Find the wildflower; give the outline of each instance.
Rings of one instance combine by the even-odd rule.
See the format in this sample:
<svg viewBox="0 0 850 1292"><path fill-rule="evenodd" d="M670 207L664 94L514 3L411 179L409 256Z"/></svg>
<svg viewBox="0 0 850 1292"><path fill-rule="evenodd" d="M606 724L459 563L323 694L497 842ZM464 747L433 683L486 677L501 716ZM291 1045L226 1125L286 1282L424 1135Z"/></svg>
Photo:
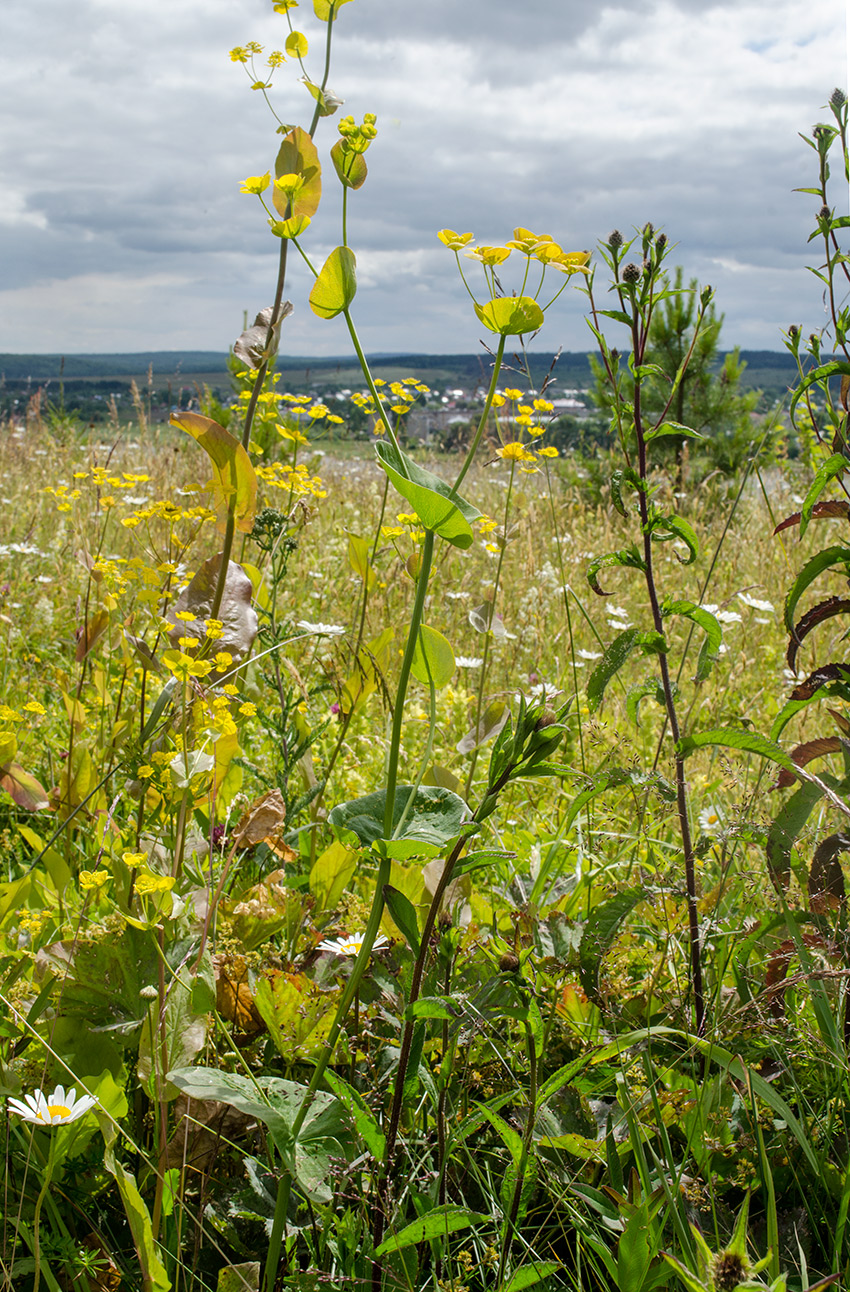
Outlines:
<svg viewBox="0 0 850 1292"><path fill-rule="evenodd" d="M318 636L334 636L343 635L346 631L345 627L336 625L320 623L312 623L308 621L298 621L296 626L306 632Z"/></svg>
<svg viewBox="0 0 850 1292"><path fill-rule="evenodd" d="M257 712L257 708L255 704L251 702L246 702L239 706L238 712L245 717L251 717L255 716Z"/></svg>
<svg viewBox="0 0 850 1292"><path fill-rule="evenodd" d="M512 249L508 246L481 246L472 251L465 253L466 257L480 261L483 265L493 267L502 263L510 256Z"/></svg>
<svg viewBox="0 0 850 1292"><path fill-rule="evenodd" d="M738 593L738 598L741 603L746 606L764 613L775 613L775 607L770 601L758 599L750 596L746 593Z"/></svg>
<svg viewBox="0 0 850 1292"><path fill-rule="evenodd" d="M79 874L79 884L82 891L98 890L104 886L110 879L109 872L104 869L100 869L95 871L81 870Z"/></svg>
<svg viewBox="0 0 850 1292"><path fill-rule="evenodd" d="M34 1095L25 1095L23 1101L10 1098L8 1102L9 1109L26 1120L36 1124L55 1125L67 1124L78 1119L91 1109L98 1102L93 1096L85 1095L77 1099L75 1087L70 1088L66 1094L63 1086L57 1086L51 1095L45 1096L41 1090L37 1089Z"/></svg>
<svg viewBox="0 0 850 1292"><path fill-rule="evenodd" d="M43 715L46 713L46 709L38 701L32 700L23 706L25 712L30 712L39 715Z"/></svg>
<svg viewBox="0 0 850 1292"><path fill-rule="evenodd" d="M496 451L498 456L505 460L518 461L535 461L534 454L529 451L525 446L518 442L511 442Z"/></svg>
<svg viewBox="0 0 850 1292"><path fill-rule="evenodd" d="M719 836L723 823L722 818L717 808L713 805L701 810L699 817L699 827L703 834L713 837Z"/></svg>
<svg viewBox="0 0 850 1292"><path fill-rule="evenodd" d="M326 939L319 943L318 950L325 951L344 956L357 956L363 946L365 934L356 933L336 938ZM372 950L376 950L387 945L389 941L380 934L374 941Z"/></svg>
<svg viewBox="0 0 850 1292"><path fill-rule="evenodd" d="M455 665L460 668L473 669L483 666L483 658L473 657L455 656Z"/></svg>

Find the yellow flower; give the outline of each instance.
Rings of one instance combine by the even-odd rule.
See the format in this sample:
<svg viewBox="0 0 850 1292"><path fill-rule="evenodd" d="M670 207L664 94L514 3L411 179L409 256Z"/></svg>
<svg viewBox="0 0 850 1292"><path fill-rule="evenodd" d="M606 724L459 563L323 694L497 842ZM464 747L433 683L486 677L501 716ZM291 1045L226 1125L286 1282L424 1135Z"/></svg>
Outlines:
<svg viewBox="0 0 850 1292"><path fill-rule="evenodd" d="M25 712L27 711L39 715L44 715L46 711L43 705L36 701L32 700L23 706Z"/></svg>
<svg viewBox="0 0 850 1292"><path fill-rule="evenodd" d="M136 891L141 895L164 891L168 891L173 888L175 881L174 876L166 876L156 875L149 872L143 872L136 876Z"/></svg>
<svg viewBox="0 0 850 1292"><path fill-rule="evenodd" d="M251 717L255 716L257 712L257 708L255 704L251 702L246 702L239 706L238 712L245 717Z"/></svg>
<svg viewBox="0 0 850 1292"><path fill-rule="evenodd" d="M175 619L181 620L185 622L195 622L196 616L193 612L187 611L178 611L174 615Z"/></svg>
<svg viewBox="0 0 850 1292"><path fill-rule="evenodd" d="M548 412L550 413L554 411L554 404L546 399L538 398L533 401L533 406L535 410L542 412Z"/></svg>
<svg viewBox="0 0 850 1292"><path fill-rule="evenodd" d="M486 266L495 266L504 262L511 255L511 248L507 246L481 246L466 254L467 258L475 259Z"/></svg>
<svg viewBox="0 0 850 1292"><path fill-rule="evenodd" d="M150 765L140 765L137 770L137 775L140 779L144 779L148 778L154 774L154 768Z"/></svg>
<svg viewBox="0 0 850 1292"><path fill-rule="evenodd" d="M144 852L128 852L122 853L122 859L124 863L128 868L135 869L147 862L147 854Z"/></svg>
<svg viewBox="0 0 850 1292"><path fill-rule="evenodd" d="M270 181L270 172L267 172L260 176L250 176L245 179L240 186L240 192L248 194L260 195L268 188Z"/></svg>
<svg viewBox="0 0 850 1292"><path fill-rule="evenodd" d="M108 883L110 877L109 872L104 869L100 869L96 871L83 870L79 874L79 887L85 891L98 890Z"/></svg>
<svg viewBox="0 0 850 1292"><path fill-rule="evenodd" d="M553 446L546 446L537 450L539 456L550 458L558 457L558 449Z"/></svg>
<svg viewBox="0 0 850 1292"><path fill-rule="evenodd" d="M450 249L457 250L461 249L472 241L474 235L470 232L461 234L449 229L440 230L437 235L440 241Z"/></svg>
<svg viewBox="0 0 850 1292"><path fill-rule="evenodd" d="M511 442L496 450L498 456L506 460L520 462L535 462L535 456L522 444L518 442Z"/></svg>
<svg viewBox="0 0 850 1292"><path fill-rule="evenodd" d="M513 230L513 239L508 241L506 245L519 250L529 256L542 244L550 244L554 241L549 234L538 235L525 228L519 227Z"/></svg>
<svg viewBox="0 0 850 1292"><path fill-rule="evenodd" d="M507 388L504 393L505 397L510 400L515 401L523 398L523 391L513 388Z"/></svg>

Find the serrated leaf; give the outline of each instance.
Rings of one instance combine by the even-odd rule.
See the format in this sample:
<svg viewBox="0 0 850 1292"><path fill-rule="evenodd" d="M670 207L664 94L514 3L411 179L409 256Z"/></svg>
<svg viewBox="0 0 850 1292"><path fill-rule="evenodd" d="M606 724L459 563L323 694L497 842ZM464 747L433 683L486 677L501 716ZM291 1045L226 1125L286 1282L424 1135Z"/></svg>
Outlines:
<svg viewBox="0 0 850 1292"><path fill-rule="evenodd" d="M689 601L681 600L665 602L661 608L662 615L679 614L689 619L705 632L705 639L700 650L696 672L693 679L695 685L707 679L719 654L722 641L722 628L714 614Z"/></svg>
<svg viewBox="0 0 850 1292"><path fill-rule="evenodd" d="M453 494L449 485L439 477L419 466L406 454L398 452L391 444L382 442L375 445L376 457L399 493L410 502L417 516L425 528L434 532L456 547L467 549L473 542L472 523L481 518L481 513L464 499Z"/></svg>
<svg viewBox="0 0 850 1292"><path fill-rule="evenodd" d="M604 568L619 567L630 568L643 571L645 567L645 563L636 546L633 546L595 558L591 561L586 574L588 582L595 593L601 596L609 596L614 594L605 592L601 587L597 577L600 570Z"/></svg>
<svg viewBox="0 0 850 1292"><path fill-rule="evenodd" d="M601 703L607 685L620 669L638 644L639 630L635 628L630 628L619 634L605 650L601 659L596 666L588 681L587 688L588 707L591 713L595 712Z"/></svg>
<svg viewBox="0 0 850 1292"><path fill-rule="evenodd" d="M778 892L783 892L787 889L790 878L790 862L793 845L806 823L814 808L823 796L819 786L803 783L788 800L769 826L766 843L766 854L771 881Z"/></svg>
<svg viewBox="0 0 850 1292"><path fill-rule="evenodd" d="M580 947L579 962L579 977L586 995L596 1003L600 1003L598 980L602 959L613 942L622 924L634 908L647 895L642 887L633 887L594 907L586 921Z"/></svg>
<svg viewBox="0 0 850 1292"><path fill-rule="evenodd" d="M450 1204L445 1204L430 1210L384 1241L375 1251L375 1256L379 1257L431 1239L436 1239L475 1225L492 1225L492 1217Z"/></svg>
<svg viewBox="0 0 850 1292"><path fill-rule="evenodd" d="M827 620L837 615L850 612L850 600L834 596L810 608L794 626L786 653L786 661L789 669L796 674L796 667L798 650L806 636L816 627Z"/></svg>
<svg viewBox="0 0 850 1292"><path fill-rule="evenodd" d="M844 474L850 465L846 457L840 453L835 453L831 457L821 464L817 471L804 501L800 516L800 538L804 536L811 518L814 506L825 488L832 480Z"/></svg>
<svg viewBox="0 0 850 1292"><path fill-rule="evenodd" d="M332 319L348 308L355 296L357 287L356 278L356 258L351 249L345 246L339 246L330 253L315 282L309 296L309 304L314 313L321 318Z"/></svg>
<svg viewBox="0 0 850 1292"><path fill-rule="evenodd" d="M687 558L675 553L681 565L689 565L693 563L699 554L699 543L695 532L690 524L679 516L658 516L651 523L651 533L654 541L668 541L672 539L678 539L684 542L688 549Z"/></svg>
<svg viewBox="0 0 850 1292"><path fill-rule="evenodd" d="M814 580L823 572L833 566L840 565L846 568L850 561L850 548L838 545L834 545L817 553L803 566L786 598L784 616L785 625L789 633L793 633L795 612L800 598Z"/></svg>

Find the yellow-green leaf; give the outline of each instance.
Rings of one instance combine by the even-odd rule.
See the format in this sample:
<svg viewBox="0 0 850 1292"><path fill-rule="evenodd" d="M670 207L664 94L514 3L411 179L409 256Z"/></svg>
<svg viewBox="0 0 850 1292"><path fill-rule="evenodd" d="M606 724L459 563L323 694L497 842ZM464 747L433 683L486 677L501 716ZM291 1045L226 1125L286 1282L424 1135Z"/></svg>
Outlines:
<svg viewBox="0 0 850 1292"><path fill-rule="evenodd" d="M501 335L523 335L536 331L543 325L544 317L542 309L532 297L504 297L487 302L484 306L475 305L475 312L480 321L490 330Z"/></svg>
<svg viewBox="0 0 850 1292"><path fill-rule="evenodd" d="M362 154L346 148L344 139L339 139L331 149L331 158L338 176L344 186L353 189L357 189L361 187L367 176L367 165Z"/></svg>
<svg viewBox="0 0 850 1292"><path fill-rule="evenodd" d="M247 533L253 528L257 497L257 480L247 452L233 435L218 423L199 414L181 411L172 415L170 421L193 437L206 452L212 461L214 474L210 486L217 518L216 525L220 533L225 531L229 511L232 505L236 529Z"/></svg>
<svg viewBox="0 0 850 1292"><path fill-rule="evenodd" d="M17 752L17 740L15 734L10 731L2 731L0 734L0 766L10 763L14 758Z"/></svg>
<svg viewBox="0 0 850 1292"><path fill-rule="evenodd" d="M313 0L314 13L319 20L324 22L330 19L335 21L339 8L344 4L349 2L349 0Z"/></svg>
<svg viewBox="0 0 850 1292"><path fill-rule="evenodd" d="M356 260L353 252L348 247L340 246L330 253L310 293L309 302L314 313L323 318L330 319L335 317L348 307L356 294Z"/></svg>
<svg viewBox="0 0 850 1292"><path fill-rule="evenodd" d="M356 868L357 852L340 841L334 841L315 861L310 871L309 883L319 911L329 910L335 907L353 876Z"/></svg>
<svg viewBox="0 0 850 1292"><path fill-rule="evenodd" d="M283 217L314 216L321 198L321 166L317 150L309 133L297 126L284 137L275 164L275 178L285 175L300 175L302 184L290 201L284 192L275 186L272 190L273 205Z"/></svg>
<svg viewBox="0 0 850 1292"><path fill-rule="evenodd" d="M450 680L456 669L455 659L450 642L439 632L423 624L417 638L411 669L414 677L424 685L431 683L438 689L446 685Z"/></svg>
<svg viewBox="0 0 850 1292"><path fill-rule="evenodd" d="M285 41L285 52L290 57L301 59L307 55L308 51L308 42L306 37L300 32L296 31L292 31Z"/></svg>

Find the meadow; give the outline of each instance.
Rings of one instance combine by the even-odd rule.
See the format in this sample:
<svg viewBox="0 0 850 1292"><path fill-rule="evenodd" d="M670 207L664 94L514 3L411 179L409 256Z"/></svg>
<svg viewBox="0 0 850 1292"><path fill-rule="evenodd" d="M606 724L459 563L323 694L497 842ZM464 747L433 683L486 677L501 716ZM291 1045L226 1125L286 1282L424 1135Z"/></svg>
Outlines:
<svg viewBox="0 0 850 1292"><path fill-rule="evenodd" d="M0 1062L5 1164L0 1270L4 1288L205 1292L584 1289L807 1292L848 1274L850 969L844 855L850 847L850 672L844 661L850 362L841 217L828 205L829 154L848 166L846 96L837 90L809 140L817 160L815 232L831 321L824 333L785 332L798 383L766 416L732 352L716 367L720 327L712 293L669 267L670 241L658 226L608 233L591 256L519 226L500 246L440 230L471 296L470 323L490 339L486 391L450 452L411 444L404 426L429 389L416 372L376 379L358 342L349 202L365 182L376 118L340 117L324 175L341 200L341 244L314 267L306 234L322 195L316 131L341 105L326 87L339 0L313 0L326 34L322 77L306 77L307 43L284 0L285 54L250 44L230 52L264 97L287 60L305 70L310 128L281 126L274 169L241 185L263 208L279 251L273 301L232 346L233 401L207 391L159 425L136 389L134 421L89 427L40 395L0 430L2 700L0 707ZM299 253L315 275L308 307L345 321L364 381L343 406L290 390L274 363L286 318L286 256ZM554 372L536 380L526 348L561 291L585 292L604 445L582 455L558 441Z"/></svg>

